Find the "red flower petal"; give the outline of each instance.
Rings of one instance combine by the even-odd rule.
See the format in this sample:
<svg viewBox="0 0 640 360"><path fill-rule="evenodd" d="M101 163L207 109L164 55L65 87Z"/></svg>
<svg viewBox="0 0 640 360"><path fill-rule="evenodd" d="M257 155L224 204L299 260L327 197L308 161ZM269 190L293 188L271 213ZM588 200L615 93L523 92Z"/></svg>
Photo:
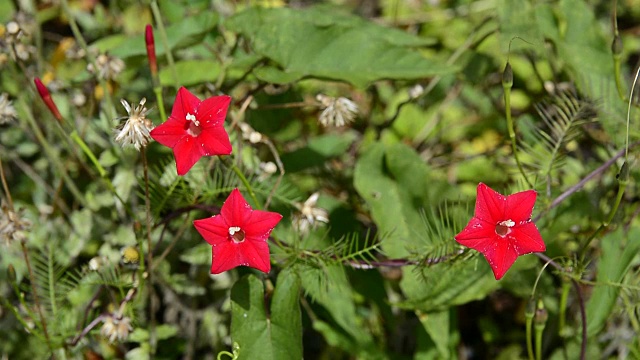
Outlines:
<svg viewBox="0 0 640 360"><path fill-rule="evenodd" d="M201 126L205 129L216 126L224 122L231 99L231 97L226 95L214 96L206 99L199 104L196 114L197 119L201 122Z"/></svg>
<svg viewBox="0 0 640 360"><path fill-rule="evenodd" d="M547 249L537 228L530 218L536 197L535 191L531 190L520 192L506 197L496 192L481 182L477 190L477 197L475 211L475 215L461 232L454 237L458 243L481 252L488 261L497 280L501 279L519 256L533 252L541 252Z"/></svg>
<svg viewBox="0 0 640 360"><path fill-rule="evenodd" d="M193 223L197 230L208 243L212 245L216 245L228 241L229 231L229 226L226 222L222 216L217 215L209 218L196 220Z"/></svg>
<svg viewBox="0 0 640 360"><path fill-rule="evenodd" d="M189 114L195 115L197 109L201 101L184 87L181 87L178 91L172 110L171 117L178 120L182 121L182 120L186 121L186 115Z"/></svg>
<svg viewBox="0 0 640 360"><path fill-rule="evenodd" d="M203 219L194 221L194 225L198 231L213 248L212 253L213 259L211 269L211 273L215 274L226 271L238 266L249 266L264 272L269 272L271 267L269 250L267 239L271 231L283 216L277 213L262 211L253 211L242 196L238 189L234 189L223 205L220 214L211 218ZM244 240L234 240L230 235L231 227L239 227L244 233Z"/></svg>
<svg viewBox="0 0 640 360"><path fill-rule="evenodd" d="M266 240L274 227L277 225L282 218L282 215L278 213L255 210L252 212L250 217L244 226L244 230L247 236L256 239Z"/></svg>
<svg viewBox="0 0 640 360"><path fill-rule="evenodd" d="M153 139L159 143L168 147L172 148L183 138L188 135L184 129L186 120L181 121L172 117L170 117L167 121L158 126L151 130L150 134Z"/></svg>
<svg viewBox="0 0 640 360"><path fill-rule="evenodd" d="M483 254L493 271L495 279L497 280L501 279L508 270L513 264L519 255L511 242L502 238L495 242L493 247L487 249Z"/></svg>
<svg viewBox="0 0 640 360"><path fill-rule="evenodd" d="M515 227L511 229L510 238L513 238L514 246L519 256L535 252L542 252L546 251L546 246L535 224L530 222L523 225Z"/></svg>
<svg viewBox="0 0 640 360"><path fill-rule="evenodd" d="M505 220L504 215L505 211L506 197L493 190L483 183L480 183L477 188L477 197L475 211L475 217L485 220L494 224L500 221Z"/></svg>
<svg viewBox="0 0 640 360"><path fill-rule="evenodd" d="M508 212L505 216L517 224L529 220L536 200L537 193L533 190L526 190L528 191L519 192L508 196L506 202L506 208Z"/></svg>
<svg viewBox="0 0 640 360"><path fill-rule="evenodd" d="M488 248L492 246L495 241L494 237L498 235L495 232L495 225L489 223L474 217L470 221L466 227L457 235L455 236L455 240L462 245L476 250L480 252L484 252Z"/></svg>
<svg viewBox="0 0 640 360"><path fill-rule="evenodd" d="M204 129L197 138L197 141L200 145L199 149L203 156L218 155L227 155L232 153L232 146L230 142L228 134L222 125L218 126Z"/></svg>
<svg viewBox="0 0 640 360"><path fill-rule="evenodd" d="M187 135L183 137L180 141L176 143L173 149L174 155L176 162L177 172L179 176L185 175L202 156L197 142L195 138Z"/></svg>
<svg viewBox="0 0 640 360"><path fill-rule="evenodd" d="M221 214L230 226L238 226L244 229L248 224L248 220L250 219L252 211L250 205L246 201L238 189L236 188L231 193L224 203L221 210Z"/></svg>

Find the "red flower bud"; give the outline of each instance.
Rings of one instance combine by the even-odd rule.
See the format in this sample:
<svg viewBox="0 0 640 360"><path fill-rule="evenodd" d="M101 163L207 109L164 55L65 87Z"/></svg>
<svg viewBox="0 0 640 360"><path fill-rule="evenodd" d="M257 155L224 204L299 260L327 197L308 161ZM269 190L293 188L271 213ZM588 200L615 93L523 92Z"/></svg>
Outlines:
<svg viewBox="0 0 640 360"><path fill-rule="evenodd" d="M63 122L63 118L53 100L48 90L39 78L35 78L34 81L38 92L40 96L53 115L59 122Z"/></svg>
<svg viewBox="0 0 640 360"><path fill-rule="evenodd" d="M153 34L153 30L151 25L147 24L145 30L145 38L147 54L149 61L151 73L153 77L157 76L157 65L155 47L154 39Z"/></svg>

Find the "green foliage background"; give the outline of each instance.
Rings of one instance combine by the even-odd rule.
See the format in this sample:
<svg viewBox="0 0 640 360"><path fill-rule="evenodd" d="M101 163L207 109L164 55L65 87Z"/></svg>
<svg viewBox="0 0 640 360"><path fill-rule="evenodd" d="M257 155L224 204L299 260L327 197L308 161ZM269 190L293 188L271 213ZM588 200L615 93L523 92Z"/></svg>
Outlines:
<svg viewBox="0 0 640 360"><path fill-rule="evenodd" d="M0 253L0 277L0 353L9 358L48 358L211 359L224 350L240 359L526 359L525 307L531 298L541 299L549 316L540 345L544 359L578 359L583 345L580 307L586 308L586 358L640 358L640 230L638 226L637 143L639 139L636 94L626 110L639 52L640 3L569 0L547 1L506 0L458 1L128 1L93 2L64 0L0 2L0 19L4 25L0 45L0 93L7 93L19 115L13 122L0 125L0 157L13 204L31 224L25 243L9 242ZM234 98L226 124L235 151L228 161L204 158L185 177L178 177L170 150L152 142L147 149L153 262L142 275L141 264L123 257L122 249L134 248L147 255L144 168L139 152L116 145L113 130L126 114L117 99L137 103L143 96L154 110L149 117L157 126L161 121L145 50L144 25L154 24L161 91L168 112L178 87L185 86L202 98L222 93ZM505 195L532 187L539 192L534 215L551 257L563 272L532 254L520 258L502 280L496 281L482 256L457 244L453 238L472 216L476 185L481 181ZM285 216L270 239L273 269L268 275L245 268L210 276L211 250L191 225L192 220L214 215L234 186L247 195L250 190L231 172L231 164L240 168L261 203ZM361 110L354 122L345 127L321 126L318 94L352 99ZM104 54L124 60L125 69L114 78L100 79L86 69L90 59L71 31L69 18L76 20L93 56ZM126 339L111 344L91 322L115 311L124 300L134 328ZM327 210L329 221L304 232L295 227L306 198L319 191L316 207ZM503 74L507 60L513 71L510 112L515 123L516 149L525 174L516 165L505 113ZM60 126L49 113L32 85L34 76L44 79L67 122ZM247 123L267 140L253 144L242 134L240 123ZM264 171L264 162L283 161L283 179ZM612 18L616 18L623 50L614 56ZM11 41L6 24L18 20L24 35ZM17 44L28 46L28 59L15 58ZM97 271L88 267L92 259L101 261ZM73 136L80 137L89 148L83 150ZM24 256L31 258L32 277ZM620 172L624 161L630 173Z"/></svg>

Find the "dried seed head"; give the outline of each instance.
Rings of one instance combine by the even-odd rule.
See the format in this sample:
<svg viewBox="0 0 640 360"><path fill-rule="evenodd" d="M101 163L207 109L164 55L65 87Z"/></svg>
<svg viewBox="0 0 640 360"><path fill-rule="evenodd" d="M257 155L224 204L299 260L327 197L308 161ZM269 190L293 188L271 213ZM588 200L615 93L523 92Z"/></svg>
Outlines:
<svg viewBox="0 0 640 360"><path fill-rule="evenodd" d="M2 93L0 96L0 125L3 124L9 123L17 118L17 113L6 93Z"/></svg>
<svg viewBox="0 0 640 360"><path fill-rule="evenodd" d="M110 314L103 319L103 325L101 329L101 333L104 337L108 338L111 343L115 342L116 339L121 342L127 339L130 333L134 329L131 325L131 319L127 317L120 316L119 314Z"/></svg>
<svg viewBox="0 0 640 360"><path fill-rule="evenodd" d="M150 119L146 119L146 115L151 111L145 108L146 99L144 97L137 106L133 107L133 103L130 104L122 98L121 102L128 114L127 121L117 127L117 131L115 141L121 144L123 147L128 146L133 146L139 151L147 145L151 139L150 132L154 127Z"/></svg>

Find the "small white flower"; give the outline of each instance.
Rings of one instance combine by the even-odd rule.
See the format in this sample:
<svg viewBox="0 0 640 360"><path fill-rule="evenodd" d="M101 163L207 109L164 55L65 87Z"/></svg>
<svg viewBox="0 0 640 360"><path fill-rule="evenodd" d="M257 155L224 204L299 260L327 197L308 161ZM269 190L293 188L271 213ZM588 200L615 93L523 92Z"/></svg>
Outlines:
<svg viewBox="0 0 640 360"><path fill-rule="evenodd" d="M320 123L324 126L334 125L340 127L354 121L359 111L358 106L352 101L343 97L336 98L327 96L322 94L318 94L315 99L321 104L324 109L320 115L319 119Z"/></svg>
<svg viewBox="0 0 640 360"><path fill-rule="evenodd" d="M2 93L0 96L0 124L5 124L10 122L17 118L17 113L6 93Z"/></svg>
<svg viewBox="0 0 640 360"><path fill-rule="evenodd" d="M411 99L415 99L422 95L424 92L424 88L422 85L418 84L414 85L416 86L411 87L408 91L408 93Z"/></svg>
<svg viewBox="0 0 640 360"><path fill-rule="evenodd" d="M93 64L90 63L87 67L87 70L92 73L97 74L98 77L102 79L108 79L113 80L124 70L125 66L124 62L120 59L106 54L101 54L96 57L96 65L98 69L96 70Z"/></svg>
<svg viewBox="0 0 640 360"><path fill-rule="evenodd" d="M144 97L135 108L131 107L134 106L123 99L120 99L128 114L128 117L125 123L117 128L117 134L114 140L119 143L124 147L128 145L134 147L139 151L141 147L145 147L151 139L150 132L154 127L150 119L146 119L146 115L151 111L144 107L146 100Z"/></svg>
<svg viewBox="0 0 640 360"><path fill-rule="evenodd" d="M311 229L316 227L320 223L327 223L329 222L327 210L315 207L319 196L318 191L309 197L303 204L296 204L300 212L300 213L294 215L292 220L294 228L296 228L300 233L305 234Z"/></svg>

